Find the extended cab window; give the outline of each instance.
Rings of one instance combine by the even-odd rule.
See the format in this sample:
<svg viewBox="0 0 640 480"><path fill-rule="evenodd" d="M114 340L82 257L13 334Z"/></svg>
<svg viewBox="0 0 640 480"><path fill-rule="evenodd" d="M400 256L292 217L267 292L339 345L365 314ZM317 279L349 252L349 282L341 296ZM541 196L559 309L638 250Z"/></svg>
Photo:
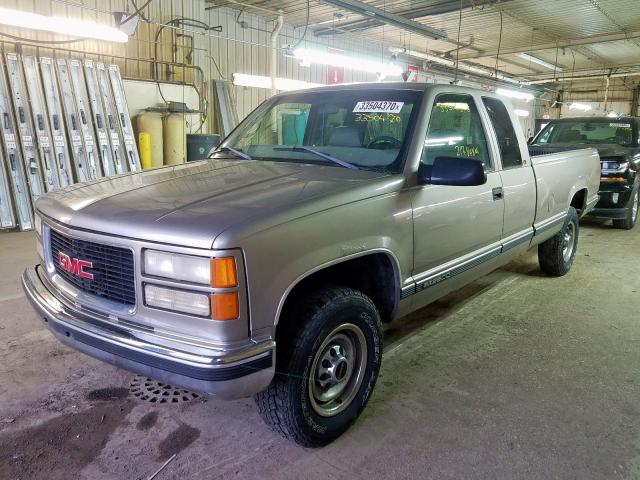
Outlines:
<svg viewBox="0 0 640 480"><path fill-rule="evenodd" d="M431 113L428 129L423 148L422 162L431 165L437 157L458 157L476 159L483 163L485 170L491 170L492 167L488 152L486 138L480 117L472 96L461 94L441 94L436 97Z"/></svg>
<svg viewBox="0 0 640 480"><path fill-rule="evenodd" d="M516 133L506 107L500 100L483 96L483 102L487 110L497 138L499 146L503 168L510 168L517 167L522 165L522 158Z"/></svg>

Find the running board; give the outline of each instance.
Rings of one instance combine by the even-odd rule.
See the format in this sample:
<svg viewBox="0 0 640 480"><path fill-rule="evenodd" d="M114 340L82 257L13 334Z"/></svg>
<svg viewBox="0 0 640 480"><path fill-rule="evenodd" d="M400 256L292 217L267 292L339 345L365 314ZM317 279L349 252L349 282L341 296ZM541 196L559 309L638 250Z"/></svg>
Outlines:
<svg viewBox="0 0 640 480"><path fill-rule="evenodd" d="M15 128L7 84L3 73L0 77L0 122L4 141L2 142L4 157L9 175L10 188L13 193L14 204L17 217L18 225L21 230L31 230L33 227L33 220L31 212L31 205L29 192L25 173L23 167L22 157L18 145L15 132Z"/></svg>
<svg viewBox="0 0 640 480"><path fill-rule="evenodd" d="M132 125L128 110L124 89L119 69L117 65L109 65L109 75L120 125L123 135L125 150L130 171L135 172L141 170L141 166L137 148L135 143Z"/></svg>
<svg viewBox="0 0 640 480"><path fill-rule="evenodd" d="M50 128L46 113L46 109L42 92L40 85L40 78L35 57L31 56L24 56L22 59L25 75L26 84L31 106L33 123L35 131L35 138L37 142L39 155L41 159L45 174L45 186L48 192L59 188L61 184L59 168L55 159L55 153L52 146Z"/></svg>
<svg viewBox="0 0 640 480"><path fill-rule="evenodd" d="M99 150L96 148L94 131L90 119L89 103L86 86L81 64L79 60L70 60L67 63L73 88L79 120L80 128L84 142L85 149L88 161L94 171L97 179L102 176L100 165L105 169L104 173L111 171L109 166L105 166L101 159Z"/></svg>
<svg viewBox="0 0 640 480"><path fill-rule="evenodd" d="M12 98L20 144L22 148L22 156L33 203L46 192L43 185L47 184L47 190L57 188L57 182L54 183L51 171L43 172L38 157L38 151L35 143L33 127L31 123L31 114L19 60L16 54L8 53L6 57L9 86Z"/></svg>
<svg viewBox="0 0 640 480"><path fill-rule="evenodd" d="M97 179L100 176L97 170L98 165L95 163L95 159L87 155L87 151L83 142L82 133L78 116L74 94L68 67L64 59L56 59L58 81L60 88L62 104L65 116L67 131L70 139L71 155L77 176L77 180L80 182Z"/></svg>
<svg viewBox="0 0 640 480"><path fill-rule="evenodd" d="M53 152L57 166L61 188L74 184L73 166L66 135L64 115L62 109L60 98L58 94L58 86L51 58L40 58L40 70L44 92L44 96L53 143ZM24 57L25 62L29 57Z"/></svg>

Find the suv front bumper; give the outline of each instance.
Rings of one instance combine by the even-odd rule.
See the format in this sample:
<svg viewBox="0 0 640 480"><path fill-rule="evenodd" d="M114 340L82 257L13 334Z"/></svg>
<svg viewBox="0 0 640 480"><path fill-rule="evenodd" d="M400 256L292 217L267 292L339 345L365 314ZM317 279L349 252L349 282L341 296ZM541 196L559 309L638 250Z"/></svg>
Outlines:
<svg viewBox="0 0 640 480"><path fill-rule="evenodd" d="M75 349L112 365L180 387L229 399L249 396L266 388L272 380L275 369L275 343L271 338L258 342L252 341L226 348L209 349L206 355L153 343L149 338L153 338L153 332L139 331L128 325L116 325L113 319L97 312L83 309L53 294L41 266L26 269L22 276L23 288L31 304L53 334L63 343Z"/></svg>
<svg viewBox="0 0 640 480"><path fill-rule="evenodd" d="M594 209L588 213L593 217L611 219L622 219L626 218L631 208L631 199L633 191L633 185L623 184L601 184L599 194L599 200Z"/></svg>

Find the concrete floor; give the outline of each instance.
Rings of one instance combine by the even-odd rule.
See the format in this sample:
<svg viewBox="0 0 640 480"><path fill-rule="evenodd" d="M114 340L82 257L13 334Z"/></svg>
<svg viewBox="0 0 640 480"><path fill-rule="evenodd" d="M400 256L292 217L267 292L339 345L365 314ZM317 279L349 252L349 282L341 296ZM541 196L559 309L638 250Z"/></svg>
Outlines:
<svg viewBox="0 0 640 480"><path fill-rule="evenodd" d="M273 435L262 423L250 399L228 402L212 399L173 405L155 405L134 398L128 391L133 375L109 367L59 345L33 314L19 288L18 276L23 266L34 263L33 238L30 234L0 234L0 312L0 479L122 479L147 478L174 454L178 455L156 478L265 478L380 479L384 478L485 479L640 479L640 295L640 227L631 232L615 230L605 224L589 221L582 227L578 254L571 274L557 280L541 276L533 253L398 323L388 331L381 377L370 404L354 428L333 444L321 450L304 450Z"/></svg>

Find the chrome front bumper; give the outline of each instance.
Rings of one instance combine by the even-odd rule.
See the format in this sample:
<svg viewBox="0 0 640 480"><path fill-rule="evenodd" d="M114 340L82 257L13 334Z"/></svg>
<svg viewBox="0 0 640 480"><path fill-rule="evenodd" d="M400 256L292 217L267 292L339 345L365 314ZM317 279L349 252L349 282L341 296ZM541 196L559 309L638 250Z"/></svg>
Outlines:
<svg viewBox="0 0 640 480"><path fill-rule="evenodd" d="M118 325L113 319L94 311L88 311L54 295L40 266L26 269L22 276L23 288L33 307L52 333L63 343L75 349L112 365L174 385L199 392L216 395L228 399L246 397L266 388L272 380L275 369L275 343L271 338L258 342L251 341L229 348L209 349L210 354L192 353L185 350L169 348L149 341L153 334L142 330L138 331L129 325Z"/></svg>

